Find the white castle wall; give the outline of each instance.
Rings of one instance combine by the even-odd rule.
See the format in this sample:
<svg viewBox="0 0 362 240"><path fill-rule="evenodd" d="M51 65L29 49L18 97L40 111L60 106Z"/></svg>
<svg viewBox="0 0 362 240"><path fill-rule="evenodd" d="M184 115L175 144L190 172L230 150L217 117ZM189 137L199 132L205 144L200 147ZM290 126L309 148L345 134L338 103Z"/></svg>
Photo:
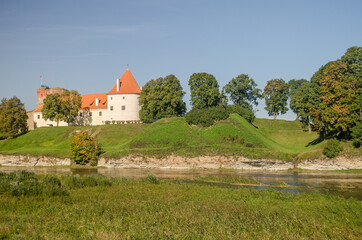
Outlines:
<svg viewBox="0 0 362 240"><path fill-rule="evenodd" d="M139 94L110 94L108 95L108 99L107 114L106 121L139 121L139 112L141 108L139 105Z"/></svg>

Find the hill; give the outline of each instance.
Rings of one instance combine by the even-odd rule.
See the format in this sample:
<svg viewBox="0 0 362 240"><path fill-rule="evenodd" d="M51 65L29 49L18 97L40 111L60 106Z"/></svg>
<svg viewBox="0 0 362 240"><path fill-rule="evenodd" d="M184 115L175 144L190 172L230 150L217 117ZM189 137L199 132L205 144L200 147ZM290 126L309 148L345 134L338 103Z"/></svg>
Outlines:
<svg viewBox="0 0 362 240"><path fill-rule="evenodd" d="M197 126L191 126L186 123L184 118L168 118L149 124L103 125L99 126L39 128L17 138L0 141L0 152L4 154L18 154L47 155L65 158L70 156L69 145L73 134L79 131L87 131L101 143L105 151L104 156L116 158L130 154L135 154L160 157L172 154L183 156L216 155L240 155L251 158L275 158L289 160L296 156L300 159L321 157L324 144L317 141L318 137L316 133L309 134L298 121L271 120L265 119L256 119L253 125L248 122L237 114L231 114L228 119L218 122L213 126L206 128L201 128ZM355 153L360 155L360 150Z"/></svg>

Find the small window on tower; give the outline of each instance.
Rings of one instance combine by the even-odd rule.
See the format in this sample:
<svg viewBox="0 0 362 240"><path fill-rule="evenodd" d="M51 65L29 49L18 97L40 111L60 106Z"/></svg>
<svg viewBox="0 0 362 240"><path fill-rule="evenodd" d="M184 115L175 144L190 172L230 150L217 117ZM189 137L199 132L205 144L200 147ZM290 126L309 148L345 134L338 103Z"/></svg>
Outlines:
<svg viewBox="0 0 362 240"><path fill-rule="evenodd" d="M122 98L125 99L125 97Z"/></svg>
<svg viewBox="0 0 362 240"><path fill-rule="evenodd" d="M110 111L113 111L113 106L110 106Z"/></svg>
<svg viewBox="0 0 362 240"><path fill-rule="evenodd" d="M79 113L79 116L82 117L84 115L81 113Z"/></svg>
<svg viewBox="0 0 362 240"><path fill-rule="evenodd" d="M40 115L37 115L37 118L40 119Z"/></svg>
<svg viewBox="0 0 362 240"><path fill-rule="evenodd" d="M125 110L125 106L122 106L122 110Z"/></svg>
<svg viewBox="0 0 362 240"><path fill-rule="evenodd" d="M102 112L100 110L99 115L100 116L102 116Z"/></svg>

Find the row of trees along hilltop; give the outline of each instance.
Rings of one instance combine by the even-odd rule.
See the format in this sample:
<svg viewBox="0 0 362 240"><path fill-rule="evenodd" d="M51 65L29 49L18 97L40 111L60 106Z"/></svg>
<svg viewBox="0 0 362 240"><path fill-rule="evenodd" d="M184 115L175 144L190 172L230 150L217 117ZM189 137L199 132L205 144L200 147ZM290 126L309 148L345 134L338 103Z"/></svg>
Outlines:
<svg viewBox="0 0 362 240"><path fill-rule="evenodd" d="M288 100L290 109L297 114L297 118L308 126L310 132L314 129L324 137L329 134L345 137L349 137L353 129L361 128L362 111L361 107L362 97L361 88L362 64L361 60L362 52L362 47L350 47L340 60L330 62L320 68L312 77L310 81L303 79L293 79L286 83L283 79L273 79L268 81L263 92L259 89L253 79L246 74L240 74L224 86L220 92L218 83L213 75L206 73L195 73L191 75L188 84L190 88L192 110L189 112L205 109L211 113L211 109L219 106L230 109L241 108L253 113L253 105L258 106L258 99L263 97L265 101L265 108L270 116L276 117L289 111ZM182 99L185 94L178 79L172 74L163 78L149 81L143 88L140 97L141 110L140 117L143 122L149 122L167 116L183 116L186 111L186 106ZM229 101L234 105L228 106Z"/></svg>

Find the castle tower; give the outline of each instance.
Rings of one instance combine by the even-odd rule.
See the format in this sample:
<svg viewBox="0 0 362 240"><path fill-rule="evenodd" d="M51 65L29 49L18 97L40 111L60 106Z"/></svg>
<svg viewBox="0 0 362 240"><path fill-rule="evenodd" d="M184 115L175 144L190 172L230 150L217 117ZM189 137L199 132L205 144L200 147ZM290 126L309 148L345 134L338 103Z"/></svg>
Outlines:
<svg viewBox="0 0 362 240"><path fill-rule="evenodd" d="M61 94L69 90L62 88L58 87L50 88L46 86L42 85L40 88L37 88L37 100L36 109L43 105L45 97L50 94L54 94L56 93Z"/></svg>

